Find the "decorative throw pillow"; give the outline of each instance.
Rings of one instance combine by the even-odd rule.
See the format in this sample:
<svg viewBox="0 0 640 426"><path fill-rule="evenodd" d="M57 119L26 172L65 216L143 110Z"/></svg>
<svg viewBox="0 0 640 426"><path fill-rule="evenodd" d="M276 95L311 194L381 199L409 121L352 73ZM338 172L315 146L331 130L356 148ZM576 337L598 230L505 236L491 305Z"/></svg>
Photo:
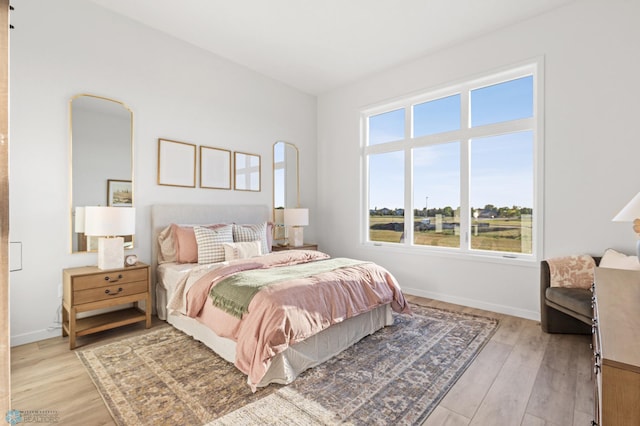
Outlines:
<svg viewBox="0 0 640 426"><path fill-rule="evenodd" d="M197 244L197 251L198 255L197 262L200 264L205 264L225 261L225 253L223 244L233 242L232 225L227 225L213 229L197 226L193 228Z"/></svg>
<svg viewBox="0 0 640 426"><path fill-rule="evenodd" d="M193 226L180 226L172 223L172 232L175 245L176 261L178 263L198 263L198 252L196 239Z"/></svg>
<svg viewBox="0 0 640 426"><path fill-rule="evenodd" d="M233 242L250 242L258 240L261 242L261 253L265 254L270 252L267 239L267 223L266 222L259 224L245 224L241 225L235 224L233 226Z"/></svg>
<svg viewBox="0 0 640 426"><path fill-rule="evenodd" d="M173 262L176 262L176 249L174 240L173 235L172 227L173 226L169 225L160 232L158 236L158 258L157 260L158 264Z"/></svg>
<svg viewBox="0 0 640 426"><path fill-rule="evenodd" d="M555 257L547 260L550 272L550 287L580 288L589 289L594 281L594 275L595 261L590 255L578 255L577 256Z"/></svg>
<svg viewBox="0 0 640 426"><path fill-rule="evenodd" d="M640 263L637 256L633 254L633 256L624 254L612 249L607 249L604 254L599 265L600 267L605 268L623 269L634 270L640 270Z"/></svg>
<svg viewBox="0 0 640 426"><path fill-rule="evenodd" d="M223 245L225 257L225 261L240 259L244 259L252 257L259 256L262 254L261 247L261 241L257 240L252 242L246 242L224 243Z"/></svg>

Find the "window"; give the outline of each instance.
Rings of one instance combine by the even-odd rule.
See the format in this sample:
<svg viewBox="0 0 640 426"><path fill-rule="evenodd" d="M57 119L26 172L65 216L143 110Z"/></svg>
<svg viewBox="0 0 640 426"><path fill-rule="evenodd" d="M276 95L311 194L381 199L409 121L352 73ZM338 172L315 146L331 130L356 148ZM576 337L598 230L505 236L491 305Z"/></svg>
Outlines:
<svg viewBox="0 0 640 426"><path fill-rule="evenodd" d="M540 148L536 89L539 73L537 63L449 87L399 100L393 103L363 111L363 150L365 205L366 242L378 245L412 247L510 257L534 257L537 248L536 233L540 227L539 204L536 189L541 167L537 161Z"/></svg>

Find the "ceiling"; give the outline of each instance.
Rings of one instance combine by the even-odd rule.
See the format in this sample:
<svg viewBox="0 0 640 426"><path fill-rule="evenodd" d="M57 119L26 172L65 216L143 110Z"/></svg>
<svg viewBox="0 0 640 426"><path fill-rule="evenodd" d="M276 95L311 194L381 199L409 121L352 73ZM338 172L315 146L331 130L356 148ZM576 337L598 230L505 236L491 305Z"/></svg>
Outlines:
<svg viewBox="0 0 640 426"><path fill-rule="evenodd" d="M98 5L180 39L310 94L319 94L360 79L368 75L414 59L562 6L574 0L301 0L89 0Z"/></svg>

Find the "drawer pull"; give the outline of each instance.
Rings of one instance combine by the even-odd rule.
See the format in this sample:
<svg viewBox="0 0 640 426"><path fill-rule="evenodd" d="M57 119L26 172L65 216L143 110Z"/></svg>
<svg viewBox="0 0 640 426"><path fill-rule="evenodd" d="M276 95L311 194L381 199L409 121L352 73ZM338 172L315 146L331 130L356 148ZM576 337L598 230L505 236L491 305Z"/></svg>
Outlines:
<svg viewBox="0 0 640 426"><path fill-rule="evenodd" d="M601 367L598 363L594 364L594 370L593 370L595 375L598 375L600 371Z"/></svg>
<svg viewBox="0 0 640 426"><path fill-rule="evenodd" d="M105 276L105 281L108 281L115 282L123 278L123 275L121 274L119 274L117 278L118 279L112 280L110 276Z"/></svg>
<svg viewBox="0 0 640 426"><path fill-rule="evenodd" d="M107 294L111 296L114 296L118 294L123 291L123 288L121 287L119 287L117 291L118 292L113 293L108 289L105 290L105 294Z"/></svg>

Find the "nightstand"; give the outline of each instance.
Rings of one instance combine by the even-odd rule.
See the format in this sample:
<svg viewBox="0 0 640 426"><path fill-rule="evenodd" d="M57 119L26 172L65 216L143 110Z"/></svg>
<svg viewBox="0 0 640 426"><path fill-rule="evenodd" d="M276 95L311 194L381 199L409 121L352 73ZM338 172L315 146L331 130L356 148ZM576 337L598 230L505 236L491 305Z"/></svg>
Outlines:
<svg viewBox="0 0 640 426"><path fill-rule="evenodd" d="M296 247L288 245L289 246L281 246L275 245L271 248L273 252L279 251L294 250L318 250L318 246L319 245L315 244L306 243L301 246Z"/></svg>
<svg viewBox="0 0 640 426"><path fill-rule="evenodd" d="M69 336L69 345L71 350L76 347L76 337L90 334L146 320L146 329L151 327L150 266L140 262L135 265L119 269L101 270L96 266L91 266L63 269L62 336ZM78 318L78 313L113 307L133 303L133 307L115 311ZM145 311L138 306L141 300L145 300Z"/></svg>

